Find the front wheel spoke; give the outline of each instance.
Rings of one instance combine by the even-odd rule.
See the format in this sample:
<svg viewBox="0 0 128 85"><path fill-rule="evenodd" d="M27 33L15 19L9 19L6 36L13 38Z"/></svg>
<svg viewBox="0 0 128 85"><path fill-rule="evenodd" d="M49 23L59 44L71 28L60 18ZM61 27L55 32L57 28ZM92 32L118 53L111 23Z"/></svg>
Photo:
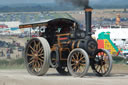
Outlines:
<svg viewBox="0 0 128 85"><path fill-rule="evenodd" d="M99 72L103 73L102 66L101 64L99 71Z"/></svg>
<svg viewBox="0 0 128 85"><path fill-rule="evenodd" d="M77 68L76 67L75 65L73 68L73 69L75 72Z"/></svg>
<svg viewBox="0 0 128 85"><path fill-rule="evenodd" d="M72 60L70 61L75 62L77 61L72 59Z"/></svg>
<svg viewBox="0 0 128 85"><path fill-rule="evenodd" d="M106 72L106 66L104 64L103 68L104 66L104 72Z"/></svg>
<svg viewBox="0 0 128 85"><path fill-rule="evenodd" d="M105 57L104 60L106 63L108 61L107 57Z"/></svg>
<svg viewBox="0 0 128 85"><path fill-rule="evenodd" d="M104 66L106 69L107 70L109 66L106 64Z"/></svg>
<svg viewBox="0 0 128 85"><path fill-rule="evenodd" d="M74 56L73 55L72 57L75 62L76 60Z"/></svg>
<svg viewBox="0 0 128 85"><path fill-rule="evenodd" d="M79 63L81 67L82 66L86 66L86 64Z"/></svg>
<svg viewBox="0 0 128 85"><path fill-rule="evenodd" d="M80 67L79 65L79 72L83 72L82 69L81 65Z"/></svg>
<svg viewBox="0 0 128 85"><path fill-rule="evenodd" d="M77 66L77 72L81 71L79 70L79 66Z"/></svg>
<svg viewBox="0 0 128 85"><path fill-rule="evenodd" d="M72 65L73 66L77 64L74 63L70 65Z"/></svg>
<svg viewBox="0 0 128 85"><path fill-rule="evenodd" d="M96 70L98 70L99 66L98 64L96 67Z"/></svg>
<svg viewBox="0 0 128 85"><path fill-rule="evenodd" d="M56 58L52 58L52 61L56 61Z"/></svg>
<svg viewBox="0 0 128 85"><path fill-rule="evenodd" d="M77 53L75 53L77 59L75 60L79 60L79 57Z"/></svg>
<svg viewBox="0 0 128 85"><path fill-rule="evenodd" d="M81 57L79 61L83 60L85 57L84 55L83 57Z"/></svg>
<svg viewBox="0 0 128 85"><path fill-rule="evenodd" d="M81 60L82 63L86 63L86 61L85 60Z"/></svg>
<svg viewBox="0 0 128 85"><path fill-rule="evenodd" d="M83 54L80 54L80 57L83 57Z"/></svg>

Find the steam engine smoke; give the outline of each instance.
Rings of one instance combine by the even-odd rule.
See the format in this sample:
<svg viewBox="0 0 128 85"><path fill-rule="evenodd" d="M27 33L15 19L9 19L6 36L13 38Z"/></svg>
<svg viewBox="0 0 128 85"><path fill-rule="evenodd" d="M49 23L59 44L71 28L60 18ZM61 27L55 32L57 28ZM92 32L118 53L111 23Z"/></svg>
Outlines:
<svg viewBox="0 0 128 85"><path fill-rule="evenodd" d="M55 1L62 4L66 2L67 3L71 3L75 6L82 7L88 7L89 1L90 0L57 0Z"/></svg>

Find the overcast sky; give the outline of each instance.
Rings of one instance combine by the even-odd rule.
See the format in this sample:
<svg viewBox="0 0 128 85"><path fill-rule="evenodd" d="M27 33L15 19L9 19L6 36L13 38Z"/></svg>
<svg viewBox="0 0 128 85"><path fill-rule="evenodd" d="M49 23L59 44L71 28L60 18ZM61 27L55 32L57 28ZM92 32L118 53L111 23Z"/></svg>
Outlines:
<svg viewBox="0 0 128 85"><path fill-rule="evenodd" d="M90 2L91 6L95 6L95 5L103 7L101 6L108 6L106 7L112 6L112 5L117 7L118 5L118 7L126 5L124 6L128 6L128 0L90 0ZM56 0L0 0L0 5L14 4L18 4L27 3L52 3Z"/></svg>
<svg viewBox="0 0 128 85"><path fill-rule="evenodd" d="M54 0L0 0L0 4L11 4L24 3L45 3L54 2ZM127 0L90 0L90 3L94 3L93 4L97 3L101 4L101 2L103 3L106 2L104 3L109 3L112 2L110 3L120 4L125 3L125 5L127 1L128 2ZM118 3L115 3L116 2ZM119 3L120 2L122 3Z"/></svg>
<svg viewBox="0 0 128 85"><path fill-rule="evenodd" d="M0 4L4 5L9 4L16 4L29 3L51 3L55 0L0 0Z"/></svg>

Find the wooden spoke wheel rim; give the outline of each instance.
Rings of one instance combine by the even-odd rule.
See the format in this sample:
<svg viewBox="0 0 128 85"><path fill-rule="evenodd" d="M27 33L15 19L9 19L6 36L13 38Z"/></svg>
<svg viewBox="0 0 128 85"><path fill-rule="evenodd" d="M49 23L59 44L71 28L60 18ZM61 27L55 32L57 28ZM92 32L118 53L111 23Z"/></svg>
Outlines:
<svg viewBox="0 0 128 85"><path fill-rule="evenodd" d="M71 75L74 76L82 77L85 76L88 70L89 66L89 59L87 53L82 49L79 48L75 49L69 54L67 62L68 68Z"/></svg>
<svg viewBox="0 0 128 85"><path fill-rule="evenodd" d="M48 43L44 38L38 37L39 38L34 38L29 41L26 47L25 58L25 62L28 72L34 75L40 76L45 74L47 71L49 67L49 63L50 51L50 47Z"/></svg>
<svg viewBox="0 0 128 85"><path fill-rule="evenodd" d="M101 49L100 49L96 52L95 57L96 58L94 58L92 63L91 66L95 74L99 76L106 76L110 74L112 67L112 58L110 54L107 50Z"/></svg>

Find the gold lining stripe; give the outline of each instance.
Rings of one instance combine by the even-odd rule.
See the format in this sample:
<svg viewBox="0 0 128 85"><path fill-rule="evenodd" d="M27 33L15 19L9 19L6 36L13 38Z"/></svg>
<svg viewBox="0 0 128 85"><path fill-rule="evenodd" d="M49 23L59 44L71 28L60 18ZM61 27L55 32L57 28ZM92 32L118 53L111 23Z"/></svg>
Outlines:
<svg viewBox="0 0 128 85"><path fill-rule="evenodd" d="M80 43L80 39L77 44L77 48L79 48Z"/></svg>
<svg viewBox="0 0 128 85"><path fill-rule="evenodd" d="M33 24L25 24L27 25L23 24L25 25L20 25L19 27L20 29L25 28L30 28L42 26L47 26L49 24L45 23L37 23Z"/></svg>
<svg viewBox="0 0 128 85"><path fill-rule="evenodd" d="M92 12L93 9L91 8L89 8L84 10L87 12Z"/></svg>
<svg viewBox="0 0 128 85"><path fill-rule="evenodd" d="M72 46L72 51L74 49L75 41L73 41Z"/></svg>
<svg viewBox="0 0 128 85"><path fill-rule="evenodd" d="M71 34L69 33L65 34L59 34L55 36L66 36Z"/></svg>

